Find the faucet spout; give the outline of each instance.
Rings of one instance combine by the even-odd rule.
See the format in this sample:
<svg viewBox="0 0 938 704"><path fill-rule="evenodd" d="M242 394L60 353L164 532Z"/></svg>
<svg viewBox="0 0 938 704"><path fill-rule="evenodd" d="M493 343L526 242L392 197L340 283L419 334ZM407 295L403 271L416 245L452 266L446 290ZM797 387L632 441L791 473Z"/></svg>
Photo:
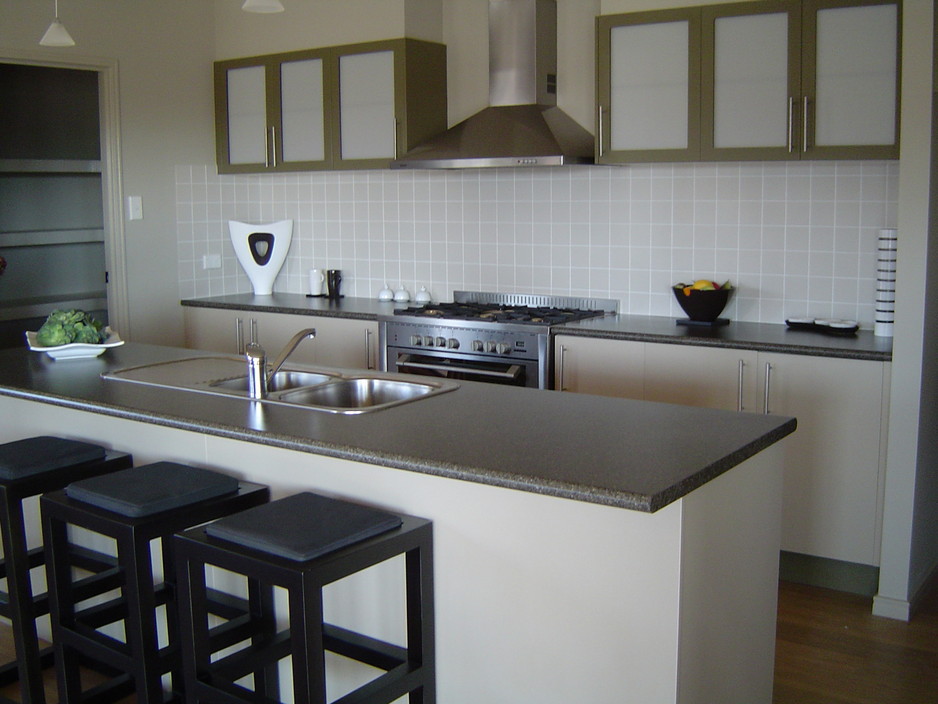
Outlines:
<svg viewBox="0 0 938 704"><path fill-rule="evenodd" d="M266 371L267 363L266 351L262 346L255 342L250 342L245 347L245 355L247 362L248 386L249 397L253 399L261 399L266 397L268 392L268 379Z"/></svg>
<svg viewBox="0 0 938 704"><path fill-rule="evenodd" d="M267 376L268 382L280 369L299 344L305 339L313 339L316 335L316 330L312 328L300 330L288 342L272 364Z"/></svg>

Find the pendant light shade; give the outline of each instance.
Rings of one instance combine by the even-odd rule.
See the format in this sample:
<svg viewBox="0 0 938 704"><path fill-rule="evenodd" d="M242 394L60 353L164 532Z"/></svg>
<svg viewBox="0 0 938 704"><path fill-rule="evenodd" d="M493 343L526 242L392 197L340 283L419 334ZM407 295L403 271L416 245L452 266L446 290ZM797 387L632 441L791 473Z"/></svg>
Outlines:
<svg viewBox="0 0 938 704"><path fill-rule="evenodd" d="M55 15L53 20L40 40L39 44L43 46L58 47L67 47L74 46L75 42L58 18L58 0L55 0L54 9Z"/></svg>
<svg viewBox="0 0 938 704"><path fill-rule="evenodd" d="M283 12L285 8L279 0L245 0L242 6L242 10L248 12L265 14Z"/></svg>

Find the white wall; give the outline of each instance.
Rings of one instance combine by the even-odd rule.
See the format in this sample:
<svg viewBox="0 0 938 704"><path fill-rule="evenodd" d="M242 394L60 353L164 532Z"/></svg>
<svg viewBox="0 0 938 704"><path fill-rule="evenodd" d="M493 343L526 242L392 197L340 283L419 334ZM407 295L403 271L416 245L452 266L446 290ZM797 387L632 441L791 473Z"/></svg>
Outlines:
<svg viewBox="0 0 938 704"><path fill-rule="evenodd" d="M938 447L934 424L937 405L934 350L938 336L933 299L937 278L934 244L929 242L929 196L934 187L933 139L934 121L933 94L934 4L926 0L905 0L903 12L903 75L900 174L899 235L901 243L896 270L903 272L897 282L896 315L881 566L880 587L873 612L902 618L908 615L909 605L938 565L938 483L936 479Z"/></svg>
<svg viewBox="0 0 938 704"><path fill-rule="evenodd" d="M157 2L116 2L112 0L74 0L60 4L60 18L77 43L74 48L39 48L38 42L52 18L53 3L28 0L0 0L0 59L84 65L116 64L120 123L120 185L124 194L142 196L144 220L123 223L125 234L129 324L120 334L140 341L183 342L176 276L175 196L174 165L198 159L209 163L213 158L213 122L211 64L213 57L212 6L203 0L161 0ZM115 222L111 229L117 231L122 223Z"/></svg>

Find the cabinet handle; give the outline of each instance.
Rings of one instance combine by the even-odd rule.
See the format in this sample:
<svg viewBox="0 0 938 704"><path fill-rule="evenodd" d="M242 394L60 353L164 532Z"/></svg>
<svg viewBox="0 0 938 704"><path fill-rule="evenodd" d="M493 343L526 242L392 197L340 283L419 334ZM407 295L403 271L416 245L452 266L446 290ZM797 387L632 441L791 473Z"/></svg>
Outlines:
<svg viewBox="0 0 938 704"><path fill-rule="evenodd" d="M366 368L370 370L376 369L372 363L372 346L371 348L372 332L370 329L365 329L365 354Z"/></svg>
<svg viewBox="0 0 938 704"><path fill-rule="evenodd" d="M740 359L738 362L738 378L737 401L737 411L739 412L743 411L743 395L744 373L744 369L745 365L744 360Z"/></svg>
<svg viewBox="0 0 938 704"><path fill-rule="evenodd" d="M277 150L276 133L276 129L275 125L270 127L271 143L271 152L274 169L278 166Z"/></svg>
<svg viewBox="0 0 938 704"><path fill-rule="evenodd" d="M766 361L765 368L764 395L763 404L763 414L769 414L770 384L772 367L770 363Z"/></svg>
<svg viewBox="0 0 938 704"><path fill-rule="evenodd" d="M802 152L808 152L808 133L809 135L808 125L809 121L808 116L809 99L806 95L803 100L803 135Z"/></svg>
<svg viewBox="0 0 938 704"><path fill-rule="evenodd" d="M566 390L565 379L565 359L566 347L560 344L559 349L558 361L559 371L559 390L564 391Z"/></svg>
<svg viewBox="0 0 938 704"><path fill-rule="evenodd" d="M788 152L793 153L793 140L794 118L794 97L790 96L789 100L788 117Z"/></svg>
<svg viewBox="0 0 938 704"><path fill-rule="evenodd" d="M250 338L251 343L256 344L258 343L258 331L257 320L252 318L250 322Z"/></svg>
<svg viewBox="0 0 938 704"><path fill-rule="evenodd" d="M270 168L270 133L269 129L265 128L265 168Z"/></svg>
<svg viewBox="0 0 938 704"><path fill-rule="evenodd" d="M236 334L236 349L238 354L244 354L245 349L244 340L243 321L241 318L237 318L235 322Z"/></svg>
<svg viewBox="0 0 938 704"><path fill-rule="evenodd" d="M603 110L601 105L597 107L598 113L598 137L599 157L602 158L604 154L603 133Z"/></svg>
<svg viewBox="0 0 938 704"><path fill-rule="evenodd" d="M393 134L393 158L397 159L399 155L398 148L398 137L399 121L395 118L392 122Z"/></svg>

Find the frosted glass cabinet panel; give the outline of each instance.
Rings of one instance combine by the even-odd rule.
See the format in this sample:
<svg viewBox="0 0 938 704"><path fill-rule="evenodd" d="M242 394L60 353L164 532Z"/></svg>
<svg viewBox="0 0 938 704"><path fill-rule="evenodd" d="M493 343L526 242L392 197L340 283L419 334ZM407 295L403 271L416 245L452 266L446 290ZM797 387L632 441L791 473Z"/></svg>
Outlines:
<svg viewBox="0 0 938 704"><path fill-rule="evenodd" d="M314 162L325 160L325 136L324 125L325 109L323 59L317 58L299 61L284 62L280 67L281 91L281 157L283 161L304 162Z"/></svg>
<svg viewBox="0 0 938 704"><path fill-rule="evenodd" d="M231 69L227 74L228 113L227 117L228 139L228 162L234 165L247 164L265 164L268 160L266 68L262 65Z"/></svg>
<svg viewBox="0 0 938 704"><path fill-rule="evenodd" d="M898 159L898 140L901 4L893 0L757 0L681 9L597 17L597 163L713 160Z"/></svg>
<svg viewBox="0 0 938 704"><path fill-rule="evenodd" d="M447 128L446 47L441 44L406 38L311 49L215 62L216 161L219 173L374 168L387 168L395 157Z"/></svg>
<svg viewBox="0 0 938 704"><path fill-rule="evenodd" d="M390 50L341 56L339 62L341 159L359 159L394 158L396 154L396 124L394 68L394 54Z"/></svg>
<svg viewBox="0 0 938 704"><path fill-rule="evenodd" d="M637 159L650 161L695 158L697 149L697 111L699 107L699 10L690 9L599 17L597 21L599 100L597 116L597 133L599 137L599 162L610 163Z"/></svg>
<svg viewBox="0 0 938 704"><path fill-rule="evenodd" d="M613 150L640 149L685 149L688 144L688 21L636 26L618 27L613 30L611 44L613 66L619 67L612 77L612 91L610 103L610 145Z"/></svg>
<svg viewBox="0 0 938 704"><path fill-rule="evenodd" d="M813 91L806 91L808 126L813 125L813 140L809 140L807 148L839 147L851 145L890 145L896 142L896 110L898 63L898 7L894 3L853 7L820 7L816 12L816 47Z"/></svg>
<svg viewBox="0 0 938 704"><path fill-rule="evenodd" d="M786 158L796 150L796 104L799 93L800 55L796 47L801 17L796 3L761 2L709 7L703 10L704 37L703 41L702 146L704 158ZM747 149L744 154L733 150Z"/></svg>

